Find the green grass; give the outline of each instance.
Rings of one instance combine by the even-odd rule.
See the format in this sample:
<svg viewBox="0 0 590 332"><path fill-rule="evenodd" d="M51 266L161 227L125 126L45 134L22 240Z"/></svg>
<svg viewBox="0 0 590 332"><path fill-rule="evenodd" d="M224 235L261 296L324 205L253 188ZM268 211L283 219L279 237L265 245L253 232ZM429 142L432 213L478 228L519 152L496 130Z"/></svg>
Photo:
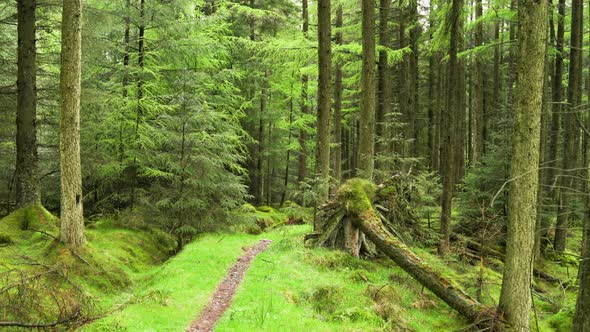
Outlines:
<svg viewBox="0 0 590 332"><path fill-rule="evenodd" d="M112 314L85 327L81 331L183 331L206 304L216 285L220 282L236 259L242 252L242 247L255 243L259 237L245 234L223 235L208 234L201 237L185 247L182 252L161 266L153 269L137 276L137 282L142 284L136 291L123 294L117 297L112 301L116 309Z"/></svg>
<svg viewBox="0 0 590 332"><path fill-rule="evenodd" d="M372 331L409 329L416 331L455 331L465 323L451 309L427 292L423 292L420 286L403 272L388 261L374 262L352 258L345 253L320 249L307 249L303 247L303 235L311 230L307 225L279 229L265 235L274 241L269 250L261 254L253 263L230 308L219 323L216 331Z"/></svg>

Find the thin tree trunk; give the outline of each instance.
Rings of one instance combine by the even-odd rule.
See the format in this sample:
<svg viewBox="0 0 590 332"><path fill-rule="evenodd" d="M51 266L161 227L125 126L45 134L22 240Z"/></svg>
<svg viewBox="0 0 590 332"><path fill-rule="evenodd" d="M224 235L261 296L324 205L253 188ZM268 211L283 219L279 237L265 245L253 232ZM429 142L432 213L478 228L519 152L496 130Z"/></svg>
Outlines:
<svg viewBox="0 0 590 332"><path fill-rule="evenodd" d="M17 30L18 34L18 57L17 61L18 69L17 78L16 151L15 179L16 183L16 199L17 207L23 207L38 203L40 199L38 184L38 167L36 119L37 90L36 85L36 74L37 70L36 59L36 0L17 0L18 8L17 14L18 18Z"/></svg>
<svg viewBox="0 0 590 332"><path fill-rule="evenodd" d="M335 68L334 101L334 108L333 141L334 147L332 152L333 166L333 177L339 184L342 179L342 112L341 114L342 106L343 82L342 83L343 76L342 67L340 62L336 62ZM336 33L336 45L343 45L342 31L339 31L343 24L343 10L342 5L338 5L336 12L336 20L335 25L337 30Z"/></svg>
<svg viewBox="0 0 590 332"><path fill-rule="evenodd" d="M256 164L257 166L257 179L258 183L256 185L257 190L255 200L256 205L262 204L264 197L264 190L265 192L264 183L264 160L265 130L265 123L267 100L267 88L266 90L267 82L267 72L265 69L262 86L262 92L260 97L259 120L258 134L257 141L258 141L257 160Z"/></svg>
<svg viewBox="0 0 590 332"><path fill-rule="evenodd" d="M330 124L331 92L331 19L330 0L318 0L318 41L319 45L318 60L319 71L318 84L318 115L317 119L318 139L318 165L317 170L321 181L320 196L320 201L327 201L329 192L330 160Z"/></svg>
<svg viewBox="0 0 590 332"><path fill-rule="evenodd" d="M511 180L508 203L508 234L504 274L499 305L499 309L516 331L530 331L531 294L536 218L536 208L538 181L538 172L541 116L546 45L546 35L547 1L520 0L518 11L519 24L517 53L518 59L517 85L515 93L513 143L511 169Z"/></svg>
<svg viewBox="0 0 590 332"><path fill-rule="evenodd" d="M125 18L124 45L123 65L124 71L123 75L122 88L123 89L122 93L124 105L124 109L126 109L126 100L128 96L129 74L128 69L130 61L130 18L129 13L131 6L130 0L126 0L126 7L127 15ZM119 130L119 162L122 167L125 159L125 145L123 132L124 130L124 122L125 115L123 114L120 125Z"/></svg>
<svg viewBox="0 0 590 332"><path fill-rule="evenodd" d="M451 8L447 18L450 23L450 42L448 71L447 100L446 114L443 119L443 139L441 159L441 173L443 185L443 189L441 202L442 207L441 214L440 230L442 237L439 249L441 254L445 254L448 250L450 242L452 204L452 200L458 175L457 169L459 166L458 154L463 150L460 146L463 138L461 136L461 122L464 122L464 112L462 99L464 86L460 83L465 81L459 76L463 75L462 64L458 58L461 34L461 14L463 6L463 0L452 0Z"/></svg>
<svg viewBox="0 0 590 332"><path fill-rule="evenodd" d="M429 121L428 138L429 156L430 154L429 168L432 173L438 171L439 165L439 147L438 141L439 119L440 115L438 111L438 107L437 100L439 92L438 89L439 86L437 80L442 79L438 76L437 59L437 55L433 51L429 56L429 75L428 79L429 83L428 96L428 117ZM433 40L435 29L435 23L434 19L435 15L435 4L434 0L430 0L429 17L429 32L430 40Z"/></svg>
<svg viewBox="0 0 590 332"><path fill-rule="evenodd" d="M409 101L409 111L411 114L411 124L410 122L412 137L411 150L411 154L414 158L419 156L420 138L420 129L421 127L419 123L420 119L419 94L419 46L418 42L420 30L420 24L418 20L417 0L410 0L410 12L409 12L411 28L409 34L409 41L412 52L410 56L408 67Z"/></svg>
<svg viewBox="0 0 590 332"><path fill-rule="evenodd" d="M475 57L474 68L474 76L473 80L474 84L473 112L475 125L474 128L474 139L472 161L475 163L479 163L483 154L484 148L484 114L485 110L484 99L485 88L484 65L480 55L476 53ZM483 29L482 22L478 22L475 28L475 36L474 40L476 48L481 46L483 43ZM475 21L479 20L483 14L482 0L475 0Z"/></svg>
<svg viewBox="0 0 590 332"><path fill-rule="evenodd" d="M361 99L359 146L357 165L362 177L369 179L373 179L374 162L375 112L375 17L375 2L372 0L362 0L362 67L361 90Z"/></svg>
<svg viewBox="0 0 590 332"><path fill-rule="evenodd" d="M145 33L145 0L140 0L140 19L138 37L138 57L139 73L137 79L137 104L136 113L135 134L134 132L136 149L133 164L133 180L132 189L131 208L133 209L137 200L136 193L138 178L138 171L137 155L140 149L140 137L139 130L142 119L143 111L144 84L143 79L145 64L145 48L144 50L145 43L144 39Z"/></svg>
<svg viewBox="0 0 590 332"><path fill-rule="evenodd" d="M375 148L375 154L381 158L377 161L375 168L384 172L385 165L382 159L387 153L387 137L392 135L387 135L386 125L387 117L391 112L391 95L392 91L391 84L391 76L390 67L388 62L387 51L381 50L379 51L378 74L378 104L376 116L376 136L377 140ZM389 21L391 0L380 0L379 17L379 44L383 47L389 47L391 42L388 25Z"/></svg>
<svg viewBox="0 0 590 332"><path fill-rule="evenodd" d="M307 133L305 129L300 129L298 141L300 146L300 152L298 158L298 182L304 182L307 176L307 151L306 147L307 137ZM307 74L302 75L301 107L301 111L304 116L309 113L308 98L308 83L309 79ZM308 0L302 0L302 16L303 24L302 28L304 36L307 38L309 26Z"/></svg>
<svg viewBox="0 0 590 332"><path fill-rule="evenodd" d="M292 128L294 111L293 90L293 86L291 86L291 96L289 104L289 114L288 137L288 142L287 147L288 145L286 156L286 162L285 173L284 177L283 190L281 195L280 208L284 205L288 188L289 180L290 163L291 153L291 148L290 148L292 140Z"/></svg>
<svg viewBox="0 0 590 332"><path fill-rule="evenodd" d="M63 3L62 26L62 39L60 87L61 93L60 140L61 197L61 240L71 247L78 247L85 244L83 210L82 182L80 152L80 102L81 80L81 27L82 5L81 0L70 0Z"/></svg>
<svg viewBox="0 0 590 332"><path fill-rule="evenodd" d="M572 209L570 204L576 183L573 179L579 173L572 170L577 168L578 164L579 140L577 115L578 107L581 103L582 82L582 50L583 28L583 0L572 0L571 42L568 89L567 93L568 107L568 111L564 117L564 126L567 130L564 131L564 142L563 173L560 181L562 193L559 213L555 233L554 247L556 251L562 252L566 249L569 218L572 213Z"/></svg>

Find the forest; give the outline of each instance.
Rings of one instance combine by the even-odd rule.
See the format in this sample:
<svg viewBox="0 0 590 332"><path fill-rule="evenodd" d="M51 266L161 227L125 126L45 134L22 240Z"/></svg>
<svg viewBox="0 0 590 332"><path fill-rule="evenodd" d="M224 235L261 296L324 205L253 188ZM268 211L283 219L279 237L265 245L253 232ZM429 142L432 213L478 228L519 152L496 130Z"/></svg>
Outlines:
<svg viewBox="0 0 590 332"><path fill-rule="evenodd" d="M0 9L0 330L5 331L486 331L553 331L590 332L590 1L571 0L1 0Z"/></svg>

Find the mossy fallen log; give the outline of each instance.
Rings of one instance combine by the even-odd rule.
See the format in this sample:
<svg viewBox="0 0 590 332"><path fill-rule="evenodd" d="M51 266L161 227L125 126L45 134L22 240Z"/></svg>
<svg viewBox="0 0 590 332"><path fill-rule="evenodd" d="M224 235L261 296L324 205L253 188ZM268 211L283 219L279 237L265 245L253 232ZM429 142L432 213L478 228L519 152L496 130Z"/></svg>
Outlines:
<svg viewBox="0 0 590 332"><path fill-rule="evenodd" d="M366 180L358 179L352 179L341 186L337 193L337 201L342 209L346 211L344 218L350 219L355 226L382 252L420 283L431 291L439 298L479 327L495 331L505 331L506 327L503 321L497 317L496 310L478 302L463 291L452 282L430 267L389 231L375 211L372 202L372 197L375 191L375 186ZM335 211L333 217L339 214Z"/></svg>

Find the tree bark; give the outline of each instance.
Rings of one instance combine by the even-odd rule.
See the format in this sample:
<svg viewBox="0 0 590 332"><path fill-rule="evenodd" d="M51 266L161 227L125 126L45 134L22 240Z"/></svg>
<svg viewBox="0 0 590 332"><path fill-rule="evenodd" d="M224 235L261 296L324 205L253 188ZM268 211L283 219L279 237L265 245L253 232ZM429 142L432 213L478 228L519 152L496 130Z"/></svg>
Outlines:
<svg viewBox="0 0 590 332"><path fill-rule="evenodd" d="M440 230L442 237L439 249L440 253L444 254L448 249L450 241L451 224L452 202L456 182L458 178L459 159L458 155L460 154L462 159L462 149L461 124L464 120L464 113L462 97L464 80L461 76L463 75L462 64L458 58L461 34L461 14L463 6L463 0L452 0L451 8L447 18L450 23L450 49L449 47L447 98L446 113L443 119L443 140L441 158L442 195L441 202L442 209L441 214Z"/></svg>
<svg viewBox="0 0 590 332"><path fill-rule="evenodd" d="M375 147L375 155L382 157L387 153L387 137L392 135L387 135L386 125L387 117L391 112L391 92L392 94L390 66L388 62L387 50L379 50L378 73L378 101L376 117L376 137L377 141ZM389 21L391 0L380 0L379 17L379 44L383 47L390 47L390 37L388 25ZM375 168L383 171L385 166L383 162L377 162Z"/></svg>
<svg viewBox="0 0 590 332"><path fill-rule="evenodd" d="M428 97L429 101L428 106L428 117L429 121L428 138L429 155L430 157L429 168L432 173L438 171L439 165L439 143L438 139L439 123L439 119L440 115L438 111L437 99L438 91L438 81L440 78L437 74L438 69L437 56L433 51L429 56L429 82ZM430 38L432 41L435 30L435 23L434 19L435 15L434 8L434 1L430 0L429 19Z"/></svg>
<svg viewBox="0 0 590 332"><path fill-rule="evenodd" d="M518 11L519 22L517 56L517 83L515 93L513 143L511 169L511 181L508 203L508 234L504 274L499 305L499 309L516 331L530 331L531 292L536 219L536 202L537 198L540 131L546 44L546 25L547 5L546 1L520 0Z"/></svg>
<svg viewBox="0 0 590 332"><path fill-rule="evenodd" d="M342 83L343 75L341 63L337 62L335 66L334 102L334 111L333 138L334 147L332 152L333 164L333 176L337 183L340 183L342 178L342 106L343 82ZM343 10L342 5L338 5L336 12L336 20L335 25L337 30L336 33L336 45L343 45L343 40L341 28L343 24Z"/></svg>
<svg viewBox="0 0 590 332"><path fill-rule="evenodd" d="M318 139L318 171L321 181L320 196L320 200L324 201L328 200L329 188L330 164L330 126L331 90L331 19L330 0L318 0L318 41L319 45L318 60L319 71L318 86L318 115L317 119Z"/></svg>
<svg viewBox="0 0 590 332"><path fill-rule="evenodd" d="M307 151L306 147L307 137L307 131L304 129L300 129L298 140L300 147L300 152L298 158L298 182L304 182L307 176ZM308 83L309 79L307 74L302 75L301 107L301 111L303 115L309 114L308 97ZM303 19L302 30L305 38L307 38L309 26L308 0L302 0L302 21Z"/></svg>
<svg viewBox="0 0 590 332"><path fill-rule="evenodd" d="M361 90L361 109L359 121L360 127L357 166L362 177L369 179L373 179L374 164L375 110L375 32L375 2L372 0L362 0L362 67Z"/></svg>
<svg viewBox="0 0 590 332"><path fill-rule="evenodd" d="M564 117L564 147L563 168L564 174L562 174L560 183L561 191L561 196L560 205L555 233L554 246L556 251L562 252L566 250L569 218L572 213L572 209L570 203L575 190L576 183L573 179L579 173L575 171L578 165L579 141L579 128L577 118L578 107L581 103L582 82L582 51L583 29L583 0L572 0L572 9L569 76L567 96L568 104L568 111Z"/></svg>
<svg viewBox="0 0 590 332"><path fill-rule="evenodd" d="M61 74L60 78L61 100L60 135L61 199L61 240L71 247L77 247L85 244L84 229L80 147L80 103L81 81L81 27L82 5L81 0L63 1L61 52Z"/></svg>
<svg viewBox="0 0 590 332"><path fill-rule="evenodd" d="M485 108L484 99L485 89L484 64L479 54L475 54L474 71L474 76L473 80L474 84L473 112L474 120L474 130L472 158L473 163L479 163L483 154L484 148L484 116ZM475 28L474 45L476 48L482 46L483 42L483 29L482 22L478 22ZM483 11L482 0L475 0L475 19L476 21L482 17Z"/></svg>
<svg viewBox="0 0 590 332"><path fill-rule="evenodd" d="M36 131L36 109L37 99L36 76L37 69L36 60L36 0L18 0L18 25L17 29L18 35L17 107L16 122L17 129L16 136L16 165L15 170L16 192L16 202L18 208L24 207L38 203L40 199L38 185L38 163Z"/></svg>
<svg viewBox="0 0 590 332"><path fill-rule="evenodd" d="M581 253L581 257L578 275L579 290L573 322L572 331L590 331L590 301L590 194L590 183L586 182L585 190L586 194L584 220L583 241ZM586 142L585 147L585 159L586 179L590 178L590 143L587 142L590 137L587 133L584 138ZM585 127L590 129L590 116L586 115L585 122ZM590 99L590 72L587 83L587 94ZM590 2L589 4L589 16L590 14ZM589 35L589 45L590 43L590 33Z"/></svg>

